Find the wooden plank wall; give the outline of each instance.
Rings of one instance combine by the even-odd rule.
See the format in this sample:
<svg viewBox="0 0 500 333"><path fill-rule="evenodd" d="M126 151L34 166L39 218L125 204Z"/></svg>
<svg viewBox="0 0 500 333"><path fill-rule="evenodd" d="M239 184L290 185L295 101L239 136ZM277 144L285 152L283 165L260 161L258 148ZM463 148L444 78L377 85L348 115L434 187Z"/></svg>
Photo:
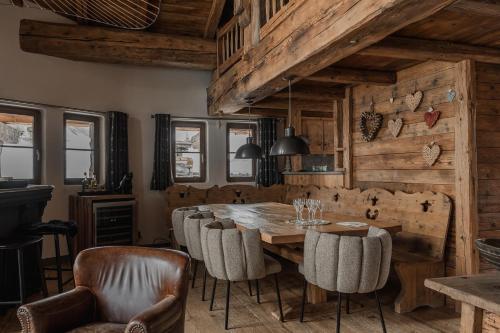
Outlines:
<svg viewBox="0 0 500 333"><path fill-rule="evenodd" d="M352 96L353 121L352 150L353 186L364 189L378 187L395 191L417 192L430 190L444 193L454 199L455 193L454 153L455 149L454 136L456 101L450 103L447 98L448 90L455 89L456 75L456 64L444 62L427 62L398 72L398 81L396 85L386 86L361 85L353 87ZM375 111L384 115L383 125L377 137L371 142L363 142L359 127L361 113L369 110L373 98ZM447 274L451 275L455 274L455 249L454 218L452 218L447 242L446 255ZM422 156L423 146L434 141L441 146L442 153L436 164L431 167L426 165ZM405 103L405 96L419 89L424 95L420 107L413 113ZM424 121L424 114L430 106L441 112L440 120L430 130ZM394 138L388 128L388 121L398 116L404 119L404 125L398 137ZM393 103L389 102L391 97L395 97Z"/></svg>
<svg viewBox="0 0 500 333"><path fill-rule="evenodd" d="M479 237L489 237L500 238L500 66L487 64L477 63L476 67L477 83L477 115L476 126L477 130L478 166L478 202L479 224ZM481 270L488 270L493 268L483 261L481 261Z"/></svg>

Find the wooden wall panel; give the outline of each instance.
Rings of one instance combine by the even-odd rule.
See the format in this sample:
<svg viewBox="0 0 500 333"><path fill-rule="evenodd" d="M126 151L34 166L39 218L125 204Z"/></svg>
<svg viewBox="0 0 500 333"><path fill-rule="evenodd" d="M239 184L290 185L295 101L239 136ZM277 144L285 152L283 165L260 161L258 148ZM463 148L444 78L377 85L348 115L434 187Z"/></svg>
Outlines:
<svg viewBox="0 0 500 333"><path fill-rule="evenodd" d="M394 191L399 190L407 192L433 191L444 193L455 199L455 126L456 100L450 103L447 98L448 90L455 87L456 75L456 64L443 62L427 62L398 72L398 82L390 86L373 86L361 85L353 88L353 131L352 140L353 186L364 189L378 187ZM384 116L383 125L377 137L371 142L363 142L358 124L362 112L369 111L373 99L375 112L380 113ZM445 257L447 265L447 273L455 272L455 228L453 219L449 230ZM422 155L423 146L434 141L441 146L442 153L437 162L431 167L425 164ZM405 96L417 90L423 91L422 102L416 112L412 112L405 103ZM429 129L424 120L424 114L431 106L442 113L434 128ZM395 139L388 129L388 122L398 116L403 118L404 124L399 136ZM393 96L394 102L390 101Z"/></svg>

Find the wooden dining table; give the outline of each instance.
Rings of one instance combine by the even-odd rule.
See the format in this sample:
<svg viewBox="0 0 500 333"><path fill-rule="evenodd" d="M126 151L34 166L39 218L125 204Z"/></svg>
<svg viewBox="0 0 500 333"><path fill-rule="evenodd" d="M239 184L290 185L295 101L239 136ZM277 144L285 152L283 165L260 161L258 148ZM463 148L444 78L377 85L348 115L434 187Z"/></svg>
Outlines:
<svg viewBox="0 0 500 333"><path fill-rule="evenodd" d="M402 224L395 222L376 221L362 216L356 217L337 214L333 212L323 212L323 220L330 222L330 224L314 226L304 226L289 222L296 219L296 209L291 205L273 202L250 204L209 204L200 206L200 210L211 210L217 218L232 218L239 229L259 229L263 246L267 250L291 261L298 264L303 261L303 244L307 230L312 229L317 231L342 235L356 235L361 236L366 235L370 226L381 228L386 230L393 235L402 230ZM308 302L315 304L326 302L327 296L326 291L309 283L308 295ZM364 222L367 226L357 227L345 226L337 224L339 222ZM320 217L318 211L315 217Z"/></svg>

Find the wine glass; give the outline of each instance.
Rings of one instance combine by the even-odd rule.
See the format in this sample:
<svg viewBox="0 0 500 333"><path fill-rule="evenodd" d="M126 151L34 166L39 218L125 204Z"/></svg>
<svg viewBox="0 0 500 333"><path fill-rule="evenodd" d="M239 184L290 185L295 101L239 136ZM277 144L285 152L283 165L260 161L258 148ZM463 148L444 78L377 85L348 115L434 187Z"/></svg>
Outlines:
<svg viewBox="0 0 500 333"><path fill-rule="evenodd" d="M317 210L319 207L319 200L312 200L312 221L315 221L316 219L316 214Z"/></svg>
<svg viewBox="0 0 500 333"><path fill-rule="evenodd" d="M304 207L303 206L299 199L294 199L293 201L293 205L295 209L296 213L296 220L299 221L301 220L299 213L301 210L300 206Z"/></svg>
<svg viewBox="0 0 500 333"><path fill-rule="evenodd" d="M298 219L299 223L302 223L303 220L302 213L304 209L305 204L305 200L303 198L299 198L298 200L297 198L299 210L299 217Z"/></svg>
<svg viewBox="0 0 500 333"><path fill-rule="evenodd" d="M326 202L320 201L319 206L320 214L320 218L323 222L323 212L326 208Z"/></svg>
<svg viewBox="0 0 500 333"><path fill-rule="evenodd" d="M306 206L308 210L308 221L311 221L312 219L312 208L314 204L312 199L307 199L306 202Z"/></svg>

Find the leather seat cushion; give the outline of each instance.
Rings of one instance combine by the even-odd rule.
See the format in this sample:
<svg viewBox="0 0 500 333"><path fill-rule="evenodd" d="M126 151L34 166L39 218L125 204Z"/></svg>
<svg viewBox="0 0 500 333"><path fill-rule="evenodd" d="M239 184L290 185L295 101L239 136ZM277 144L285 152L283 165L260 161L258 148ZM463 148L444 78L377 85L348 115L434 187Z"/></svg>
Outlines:
<svg viewBox="0 0 500 333"><path fill-rule="evenodd" d="M67 332L68 333L124 333L127 325L125 324L105 323L95 322L97 323L93 323L85 325Z"/></svg>
<svg viewBox="0 0 500 333"><path fill-rule="evenodd" d="M281 265L277 260L272 257L268 255L264 255L264 259L266 275L270 275L279 273L282 269Z"/></svg>

